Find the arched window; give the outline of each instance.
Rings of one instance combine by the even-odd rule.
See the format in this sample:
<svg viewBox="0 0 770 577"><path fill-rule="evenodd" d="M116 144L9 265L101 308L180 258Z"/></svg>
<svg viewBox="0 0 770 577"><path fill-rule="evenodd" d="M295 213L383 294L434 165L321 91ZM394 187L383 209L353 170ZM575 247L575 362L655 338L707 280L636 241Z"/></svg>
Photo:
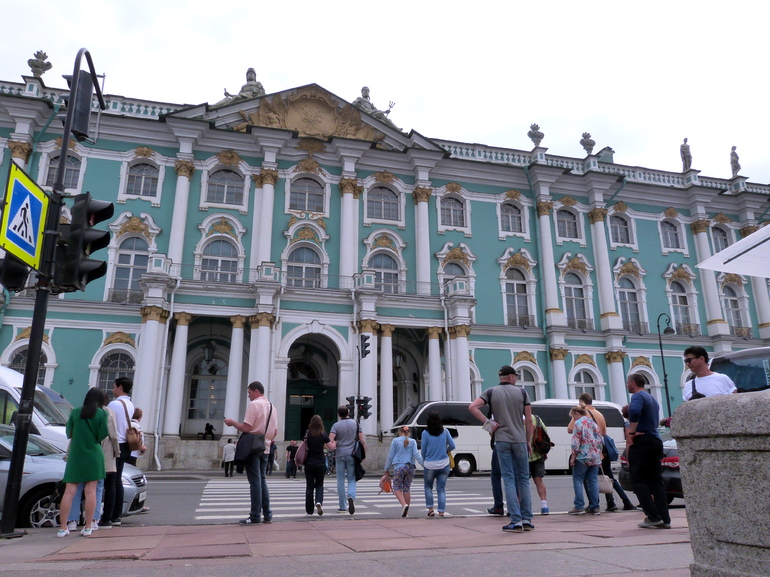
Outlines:
<svg viewBox="0 0 770 577"><path fill-rule="evenodd" d="M132 298L138 296L141 301L141 289L138 283L142 275L146 272L149 258L148 243L142 237L129 237L121 242L115 260L115 274L111 302L135 302Z"/></svg>
<svg viewBox="0 0 770 577"><path fill-rule="evenodd" d="M712 227L712 236L714 247L714 253L719 252L727 248L729 245L728 233L723 228L719 227Z"/></svg>
<svg viewBox="0 0 770 577"><path fill-rule="evenodd" d="M538 400L537 395L537 388L535 376L533 374L529 369L521 368L517 370L520 376L517 380L527 393L530 401Z"/></svg>
<svg viewBox="0 0 770 577"><path fill-rule="evenodd" d="M584 393L589 393L595 400L597 397L597 388L595 385L595 381L591 373L585 370L579 370L575 376L575 397L576 397Z"/></svg>
<svg viewBox="0 0 770 577"><path fill-rule="evenodd" d="M506 291L507 324L510 326L534 326L534 317L530 315L529 305L528 290L526 278L522 272L513 268L509 268L506 272L505 293Z"/></svg>
<svg viewBox="0 0 770 577"><path fill-rule="evenodd" d="M226 240L214 240L204 247L203 256L201 263L201 269L200 280L218 282L237 282L238 254L236 247L230 242Z"/></svg>
<svg viewBox="0 0 770 577"><path fill-rule="evenodd" d="M517 206L511 203L503 203L500 208L501 222L501 230L507 232L523 232L522 213L521 209Z"/></svg>
<svg viewBox="0 0 770 577"><path fill-rule="evenodd" d="M571 328L585 329L592 328L587 317L587 311L584 284L581 279L574 273L567 273L564 277L565 310L568 324Z"/></svg>
<svg viewBox="0 0 770 577"><path fill-rule="evenodd" d="M638 290L635 284L629 279L624 277L619 280L618 301L619 301L621 318L625 329L629 331L640 333L646 333L645 327L642 326L642 322Z"/></svg>
<svg viewBox="0 0 770 577"><path fill-rule="evenodd" d="M121 377L134 378L135 362L133 357L125 351L115 351L104 356L101 361L98 374L98 387L105 391L111 396L115 379Z"/></svg>
<svg viewBox="0 0 770 577"><path fill-rule="evenodd" d="M324 212L324 189L321 183L311 178L298 178L291 183L289 207L292 210L296 210L312 212Z"/></svg>
<svg viewBox="0 0 770 577"><path fill-rule="evenodd" d="M23 347L15 352L9 365L10 368L22 374L25 374L28 355L28 347ZM42 386L45 384L46 369L47 357L44 351L41 350L39 359L39 363L36 384Z"/></svg>
<svg viewBox="0 0 770 577"><path fill-rule="evenodd" d="M231 170L224 169L217 171L210 175L208 184L207 203L230 204L239 205L243 203L243 193L244 181L241 175Z"/></svg>
<svg viewBox="0 0 770 577"><path fill-rule="evenodd" d="M220 421L224 418L224 407L227 388L227 379L228 365L220 359L214 358L209 361L203 359L194 367L190 382L189 399L187 410L187 419L211 422Z"/></svg>
<svg viewBox="0 0 770 577"><path fill-rule="evenodd" d="M375 271L375 288L389 294L394 294L399 292L399 281L398 264L394 258L387 254L380 252L371 256L367 266Z"/></svg>
<svg viewBox="0 0 770 577"><path fill-rule="evenodd" d="M81 164L81 160L75 156L67 155L64 170L64 185L65 189L73 189L77 188L79 179ZM60 156L55 156L50 159L48 168L48 172L46 182L46 186L51 187L55 184L55 179L59 164Z"/></svg>
<svg viewBox="0 0 770 577"><path fill-rule="evenodd" d="M455 198L449 197L441 198L441 224L444 226L461 227L465 227L465 208L463 202Z"/></svg>
<svg viewBox="0 0 770 577"><path fill-rule="evenodd" d="M679 228L674 224L667 221L663 221L660 226L661 228L663 247L670 249L678 249L682 248L680 239Z"/></svg>
<svg viewBox="0 0 770 577"><path fill-rule="evenodd" d="M557 211L557 224L558 236L564 238L575 239L579 238L577 215L568 210L562 209Z"/></svg>
<svg viewBox="0 0 770 577"><path fill-rule="evenodd" d="M686 334L691 324L690 305L686 289L681 283L674 281L671 285L672 308L677 332L679 334Z"/></svg>
<svg viewBox="0 0 770 577"><path fill-rule="evenodd" d="M460 276L467 276L467 273L464 268L456 263L451 262L447 263L443 266L443 274L445 279Z"/></svg>
<svg viewBox="0 0 770 577"><path fill-rule="evenodd" d="M735 290L731 287L726 285L723 289L723 302L724 312L731 330L743 327L743 323L739 298Z"/></svg>
<svg viewBox="0 0 770 577"><path fill-rule="evenodd" d="M153 165L146 163L138 163L129 167L128 172L128 178L126 190L126 195L133 195L149 197L153 197L157 195L158 182L159 178L159 169Z"/></svg>
<svg viewBox="0 0 770 577"><path fill-rule="evenodd" d="M386 187L374 187L367 193L367 218L398 221L399 219L399 202L398 195Z"/></svg>
<svg viewBox="0 0 770 577"><path fill-rule="evenodd" d="M632 244L630 223L626 218L616 215L610 216L610 226L612 242L620 244Z"/></svg>
<svg viewBox="0 0 770 577"><path fill-rule="evenodd" d="M287 273L287 286L302 288L321 288L321 276L322 272L321 259L317 252L308 247L298 247L291 252L288 258Z"/></svg>

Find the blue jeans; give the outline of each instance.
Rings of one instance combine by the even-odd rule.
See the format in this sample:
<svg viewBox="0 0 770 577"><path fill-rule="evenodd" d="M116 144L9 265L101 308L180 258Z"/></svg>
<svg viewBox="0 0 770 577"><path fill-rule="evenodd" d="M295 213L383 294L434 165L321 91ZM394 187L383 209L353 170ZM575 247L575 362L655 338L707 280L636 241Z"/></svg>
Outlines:
<svg viewBox="0 0 770 577"><path fill-rule="evenodd" d="M574 507L578 509L585 509L585 503L583 495L583 486L585 481L586 490L588 494L588 509L599 509L599 492L598 477L599 465L587 465L580 461L576 461L573 467L573 487L575 496L574 501Z"/></svg>
<svg viewBox="0 0 770 577"><path fill-rule="evenodd" d="M531 501L531 494L529 484L529 456L526 443L513 443L498 441L494 444L504 484L506 500L511 523L516 524L522 521L531 521L533 517Z"/></svg>
<svg viewBox="0 0 770 577"><path fill-rule="evenodd" d="M434 480L436 483L436 490L438 497L438 513L444 513L446 506L446 483L451 469L448 465L442 469L424 469L424 485L426 506L432 510L434 505L433 496L433 490Z"/></svg>
<svg viewBox="0 0 770 577"><path fill-rule="evenodd" d="M269 495L266 479L267 466L269 455L266 453L251 456L246 463L245 469L250 488L250 500L251 504L250 517L253 521L257 521L261 520L263 513L265 519L272 519L272 511L270 510Z"/></svg>
<svg viewBox="0 0 770 577"><path fill-rule="evenodd" d="M492 492L494 504L492 508L499 510L504 510L502 482L502 477L499 463L494 446L492 449L491 468L490 477L492 488Z"/></svg>
<svg viewBox="0 0 770 577"><path fill-rule="evenodd" d="M79 522L81 511L81 501L85 483L80 481L77 486L73 499L69 515L67 520ZM105 479L100 479L97 481L96 492L96 506L94 514L94 519L98 521L100 518L100 513Z"/></svg>
<svg viewBox="0 0 770 577"><path fill-rule="evenodd" d="M354 465L354 460L352 455L342 456L335 457L336 466L337 488L339 503L339 510L347 510L347 496L352 497L354 500L356 496L356 483ZM348 487L347 494L345 491L345 480L347 477Z"/></svg>

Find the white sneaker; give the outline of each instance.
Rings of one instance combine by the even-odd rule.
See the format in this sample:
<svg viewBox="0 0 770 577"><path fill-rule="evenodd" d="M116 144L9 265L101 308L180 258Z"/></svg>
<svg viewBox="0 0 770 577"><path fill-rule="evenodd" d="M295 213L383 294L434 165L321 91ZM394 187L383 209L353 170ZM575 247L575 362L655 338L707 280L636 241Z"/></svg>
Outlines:
<svg viewBox="0 0 770 577"><path fill-rule="evenodd" d="M70 521L69 521L67 525L67 530L71 531L75 531L77 528L78 523L74 520Z"/></svg>
<svg viewBox="0 0 770 577"><path fill-rule="evenodd" d="M59 529L56 536L59 538L65 537L69 535L70 534L69 530L65 529Z"/></svg>
<svg viewBox="0 0 770 577"><path fill-rule="evenodd" d="M99 529L98 522L99 521L93 520L91 524L91 530L94 531L98 530Z"/></svg>
<svg viewBox="0 0 770 577"><path fill-rule="evenodd" d="M83 528L81 531L81 535L85 537L90 537L92 534L92 529L90 528Z"/></svg>

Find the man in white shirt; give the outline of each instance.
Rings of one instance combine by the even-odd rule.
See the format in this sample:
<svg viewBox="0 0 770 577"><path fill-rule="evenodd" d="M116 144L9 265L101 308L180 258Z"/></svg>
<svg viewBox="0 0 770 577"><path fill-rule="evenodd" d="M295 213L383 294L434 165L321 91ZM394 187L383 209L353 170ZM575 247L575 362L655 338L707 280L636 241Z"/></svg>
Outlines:
<svg viewBox="0 0 770 577"><path fill-rule="evenodd" d="M684 362L696 378L687 380L684 386L683 394L683 398L686 402L691 399L693 394L693 381L697 392L707 397L725 394L737 393L737 388L733 381L726 375L714 372L710 370L708 362L708 353L703 347L697 346L691 346L684 350Z"/></svg>
<svg viewBox="0 0 770 577"><path fill-rule="evenodd" d="M130 422L130 418L134 412L134 407L130 395L133 385L132 379L125 377L118 377L115 381L113 388L113 399L108 406L115 414L120 452L116 459L116 474L109 474L105 480L105 489L104 508L99 525L100 529L107 529L115 525L120 525L123 510L124 492L122 481L122 474L125 463L129 460L131 453L126 438L126 432Z"/></svg>

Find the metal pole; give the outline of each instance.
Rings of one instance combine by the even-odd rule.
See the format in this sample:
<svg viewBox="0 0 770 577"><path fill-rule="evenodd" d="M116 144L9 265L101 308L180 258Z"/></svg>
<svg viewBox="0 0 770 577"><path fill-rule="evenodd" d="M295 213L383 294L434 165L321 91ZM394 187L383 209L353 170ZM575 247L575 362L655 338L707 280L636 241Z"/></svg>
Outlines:
<svg viewBox="0 0 770 577"><path fill-rule="evenodd" d="M666 370L665 365L665 359L663 351L661 330L660 329L660 321L662 317L665 317L668 329L670 330L670 326L671 320L669 315L664 312L659 315L657 319L657 329L663 374L664 388L666 397L667 417L672 417L669 390Z"/></svg>

